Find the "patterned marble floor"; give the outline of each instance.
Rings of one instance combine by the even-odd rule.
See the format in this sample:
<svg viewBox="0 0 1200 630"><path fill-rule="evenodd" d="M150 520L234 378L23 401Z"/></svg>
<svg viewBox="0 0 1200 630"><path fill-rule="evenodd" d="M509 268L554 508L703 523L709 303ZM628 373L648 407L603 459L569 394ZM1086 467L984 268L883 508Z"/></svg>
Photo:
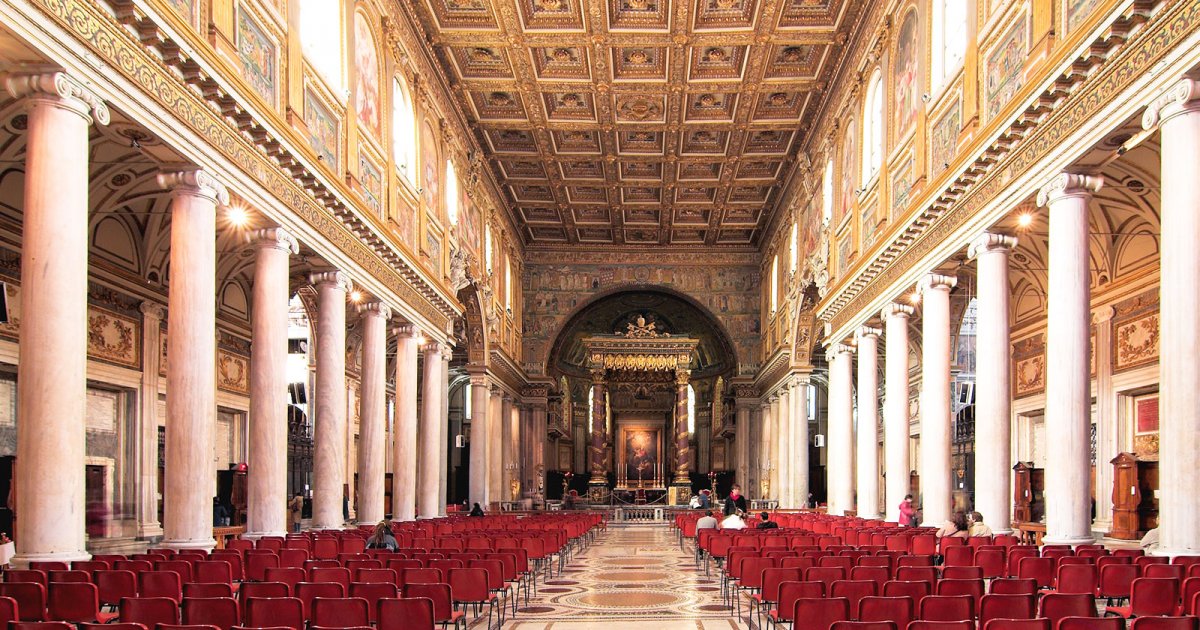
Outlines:
<svg viewBox="0 0 1200 630"><path fill-rule="evenodd" d="M581 630L641 627L653 624L654 630L737 630L744 629L721 603L719 580L716 575L706 578L702 569L698 570L691 553L681 551L669 525L613 526L585 551L575 557L562 574L538 585L537 597L530 597L529 604L518 609L517 616L506 621L504 629L539 630ZM471 626L483 628L483 620Z"/></svg>

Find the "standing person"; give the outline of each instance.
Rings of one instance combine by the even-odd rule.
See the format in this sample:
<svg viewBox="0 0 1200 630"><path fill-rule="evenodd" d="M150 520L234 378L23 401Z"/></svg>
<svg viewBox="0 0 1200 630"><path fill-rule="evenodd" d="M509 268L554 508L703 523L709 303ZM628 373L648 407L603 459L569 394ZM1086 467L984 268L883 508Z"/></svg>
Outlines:
<svg viewBox="0 0 1200 630"><path fill-rule="evenodd" d="M746 498L740 493L740 485L734 484L731 489L730 495L726 500L724 507L724 514L728 516L738 512L745 512L747 508Z"/></svg>
<svg viewBox="0 0 1200 630"><path fill-rule="evenodd" d="M913 495L907 494L899 506L899 514L898 521L901 526L916 527L916 511L913 505Z"/></svg>
<svg viewBox="0 0 1200 630"><path fill-rule="evenodd" d="M289 514L293 533L299 533L301 529L302 514L303 506L303 496L301 492L296 492L288 505Z"/></svg>
<svg viewBox="0 0 1200 630"><path fill-rule="evenodd" d="M366 540L366 549L385 549L391 551L395 551L398 545L388 521L381 521L375 527L372 536Z"/></svg>
<svg viewBox="0 0 1200 630"><path fill-rule="evenodd" d="M700 491L699 496L699 508L707 510L711 507L711 494L709 490L705 489Z"/></svg>

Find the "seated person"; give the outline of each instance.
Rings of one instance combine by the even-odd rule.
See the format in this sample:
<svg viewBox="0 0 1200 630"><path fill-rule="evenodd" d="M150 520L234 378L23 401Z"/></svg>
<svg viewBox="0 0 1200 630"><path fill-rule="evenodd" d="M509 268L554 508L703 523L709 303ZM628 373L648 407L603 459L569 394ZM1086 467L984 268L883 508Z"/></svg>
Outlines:
<svg viewBox="0 0 1200 630"><path fill-rule="evenodd" d="M969 537L969 528L966 516L964 512L959 511L954 513L950 520L944 523L936 533L937 538L949 537L960 538L965 538Z"/></svg>
<svg viewBox="0 0 1200 630"><path fill-rule="evenodd" d="M969 516L969 537L988 537L993 536L993 530L983 522L982 514L974 510Z"/></svg>
<svg viewBox="0 0 1200 630"><path fill-rule="evenodd" d="M746 524L741 512L734 512L725 518L720 525L720 529L727 530L741 530L746 528Z"/></svg>
<svg viewBox="0 0 1200 630"><path fill-rule="evenodd" d="M760 513L760 517L761 521L756 526L757 529L775 529L779 527L777 523L771 520L768 513L764 511Z"/></svg>
<svg viewBox="0 0 1200 630"><path fill-rule="evenodd" d="M704 529L716 529L719 524L717 520L713 515L712 510L704 511L704 516L697 520L696 525L696 530L698 531Z"/></svg>

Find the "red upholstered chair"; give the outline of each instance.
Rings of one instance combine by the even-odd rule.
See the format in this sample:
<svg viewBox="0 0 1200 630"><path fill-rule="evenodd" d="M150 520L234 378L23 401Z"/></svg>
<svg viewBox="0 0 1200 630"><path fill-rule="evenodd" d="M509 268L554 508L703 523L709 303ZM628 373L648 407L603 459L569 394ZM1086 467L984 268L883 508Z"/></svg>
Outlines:
<svg viewBox="0 0 1200 630"><path fill-rule="evenodd" d="M170 598L162 597L136 597L122 599L119 606L119 617L122 622L129 622L141 624L149 628L154 628L160 624L178 624L180 619L179 606L177 602Z"/></svg>
<svg viewBox="0 0 1200 630"><path fill-rule="evenodd" d="M914 601L909 597L884 597L876 596L863 598L860 602L859 621L891 621L899 628L906 628L913 618L915 613Z"/></svg>
<svg viewBox="0 0 1200 630"><path fill-rule="evenodd" d="M239 623L241 617L237 601L231 597L225 598L198 598L194 599L184 598L182 605L182 620L184 624L193 625L211 625L223 630L228 630Z"/></svg>
<svg viewBox="0 0 1200 630"><path fill-rule="evenodd" d="M1018 569L1016 577L1036 580L1040 589L1053 588L1055 576L1055 559L1046 557L1030 557L1021 558L1018 563Z"/></svg>
<svg viewBox="0 0 1200 630"><path fill-rule="evenodd" d="M234 597L233 585L221 583L189 583L183 585L183 596L185 600L191 598L230 598Z"/></svg>
<svg viewBox="0 0 1200 630"><path fill-rule="evenodd" d="M19 613L17 601L10 597L0 597L0 628L6 628L9 622L19 621Z"/></svg>
<svg viewBox="0 0 1200 630"><path fill-rule="evenodd" d="M44 587L48 582L47 571L28 569L10 569L4 573L5 582L16 583L35 583L40 584Z"/></svg>
<svg viewBox="0 0 1200 630"><path fill-rule="evenodd" d="M291 587L287 584L282 582L249 582L243 583L237 594L239 601L242 606L244 615L245 602L251 598L286 598L292 595Z"/></svg>
<svg viewBox="0 0 1200 630"><path fill-rule="evenodd" d="M920 619L928 621L951 621L974 620L974 601L972 596L966 595L945 596L941 595L932 595L922 599L918 607Z"/></svg>
<svg viewBox="0 0 1200 630"><path fill-rule="evenodd" d="M799 624L803 619L803 626L810 628L828 628L836 621L849 621L850 603L846 598L831 597L827 598L801 598L796 600L793 610L792 618Z"/></svg>
<svg viewBox="0 0 1200 630"><path fill-rule="evenodd" d="M983 630L1053 630L1050 621L1046 619L1016 619L996 618L988 621L981 626Z"/></svg>
<svg viewBox="0 0 1200 630"><path fill-rule="evenodd" d="M968 595L972 597L974 610L979 610L980 600L984 595L985 587L982 579L944 579L936 583L936 595Z"/></svg>
<svg viewBox="0 0 1200 630"><path fill-rule="evenodd" d="M984 572L982 567L974 566L943 566L942 579L984 580Z"/></svg>
<svg viewBox="0 0 1200 630"><path fill-rule="evenodd" d="M846 598L849 603L849 620L859 620L860 602L863 598L878 595L878 585L873 581L838 580L833 583L829 595L834 598Z"/></svg>
<svg viewBox="0 0 1200 630"><path fill-rule="evenodd" d="M245 576L246 580L254 582L267 581L266 570L280 567L280 559L278 555L274 554L253 554L246 556L244 566Z"/></svg>
<svg viewBox="0 0 1200 630"><path fill-rule="evenodd" d="M402 598L386 600L380 602L378 614L379 619L378 630L434 630L435 624L434 607L432 599L422 597L417 598Z"/></svg>
<svg viewBox="0 0 1200 630"><path fill-rule="evenodd" d="M762 584L759 593L753 594L750 599L750 613L757 621L757 626L762 628L761 615L762 606L769 606L778 602L782 584L789 581L797 582L802 580L802 569L775 567L764 569L762 577Z"/></svg>
<svg viewBox="0 0 1200 630"><path fill-rule="evenodd" d="M82 570L52 570L47 573L47 579L48 583L53 582L91 582L91 572ZM1183 568L1180 564L1181 574Z"/></svg>
<svg viewBox="0 0 1200 630"><path fill-rule="evenodd" d="M1003 577L1007 576L1006 567L1005 552L1001 549L979 549L975 551L974 560L974 564L983 570L984 577L989 579Z"/></svg>
<svg viewBox="0 0 1200 630"><path fill-rule="evenodd" d="M379 601L398 597L398 589L394 583L366 583L356 582L351 584L349 594L350 598L361 598L367 601L368 607L369 619L372 624L377 623L378 605Z"/></svg>
<svg viewBox="0 0 1200 630"><path fill-rule="evenodd" d="M1138 578L1133 581L1129 606L1106 606L1105 614L1120 616L1126 618L1148 616L1168 616L1174 614L1179 595L1180 582L1172 578Z"/></svg>
<svg viewBox="0 0 1200 630"><path fill-rule="evenodd" d="M178 572L166 570L155 570L137 573L139 597L167 597L178 603L182 600L182 579Z"/></svg>
<svg viewBox="0 0 1200 630"><path fill-rule="evenodd" d="M488 616L487 627L491 627L492 614L499 608L499 616L498 625L503 625L504 608L500 606L498 598L490 592L488 584L488 573L485 569L473 568L450 569L447 579L450 586L453 601L457 604L470 604L474 606L476 618L480 617L483 605L488 606Z"/></svg>
<svg viewBox="0 0 1200 630"><path fill-rule="evenodd" d="M369 626L370 622L369 604L366 599L355 597L333 598L318 597L312 601L312 616L310 620L310 625L328 628L345 628Z"/></svg>
<svg viewBox="0 0 1200 630"><path fill-rule="evenodd" d="M1182 581L1186 576L1187 567L1185 565L1173 564L1150 564L1142 567L1142 577L1155 578L1173 578Z"/></svg>
<svg viewBox="0 0 1200 630"><path fill-rule="evenodd" d="M10 622L9 627L10 630L74 630L74 626L66 622L58 621L48 621L44 622Z"/></svg>
<svg viewBox="0 0 1200 630"><path fill-rule="evenodd" d="M59 561L34 561L29 564L29 569L43 572L68 570L69 566L67 562Z"/></svg>
<svg viewBox="0 0 1200 630"><path fill-rule="evenodd" d="M455 610L449 584L439 583L437 584L409 584L405 586L403 594L405 598L421 598L428 599L432 602L434 622L444 625L453 624L456 628L459 626L466 627L466 617L464 612ZM392 600L386 600L380 603L380 630L385 630L388 623L388 609Z"/></svg>
<svg viewBox="0 0 1200 630"><path fill-rule="evenodd" d="M793 615L796 601L805 598L823 598L826 593L826 586L823 582L805 581L798 581L794 582L785 582L781 585L777 604L775 608L769 611L767 617L769 624L773 626L782 623L791 623L794 619Z"/></svg>
<svg viewBox="0 0 1200 630"><path fill-rule="evenodd" d="M898 581L920 581L932 584L938 581L937 568L930 566L924 566L920 567L910 566L900 566L896 570L894 579Z"/></svg>
<svg viewBox="0 0 1200 630"><path fill-rule="evenodd" d="M910 623L907 630L975 630L975 626L973 621L934 621L918 620Z"/></svg>
<svg viewBox="0 0 1200 630"><path fill-rule="evenodd" d="M107 624L91 623L86 623L78 624L79 630L148 630L145 625L129 622L112 622ZM3 626L7 628L7 623Z"/></svg>
<svg viewBox="0 0 1200 630"><path fill-rule="evenodd" d="M30 582L18 582L14 583L0 583L0 597L7 597L17 601L20 621L36 622L46 620L46 588L41 584Z"/></svg>
<svg viewBox="0 0 1200 630"><path fill-rule="evenodd" d="M1037 593L1038 589L1036 580L1031 579L1013 578L995 578L989 584L989 592L996 594L1026 594L1033 595Z"/></svg>
<svg viewBox="0 0 1200 630"><path fill-rule="evenodd" d="M299 598L303 605L303 615L306 620L312 620L312 603L317 598L343 598L346 593L340 583L334 582L315 583L311 582L300 582L293 591L295 597Z"/></svg>
<svg viewBox="0 0 1200 630"><path fill-rule="evenodd" d="M294 630L305 630L305 618L303 602L298 598L293 597L275 598L261 598L253 597L245 600L244 621L245 625L253 628L284 627Z"/></svg>
<svg viewBox="0 0 1200 630"><path fill-rule="evenodd" d="M1098 597L1106 598L1110 604L1115 600L1127 600L1130 596L1133 581L1140 577L1141 568L1132 564L1109 564L1100 566L1100 578L1097 593Z"/></svg>
<svg viewBox="0 0 1200 630"><path fill-rule="evenodd" d="M1198 618L1190 616L1182 617L1141 617L1134 619L1130 626L1130 630L1197 630L1198 626Z"/></svg>
<svg viewBox="0 0 1200 630"><path fill-rule="evenodd" d="M1099 576L1096 566L1089 564L1067 564L1059 566L1056 579L1056 592L1072 594L1094 594L1098 586Z"/></svg>
<svg viewBox="0 0 1200 630"><path fill-rule="evenodd" d="M895 580L885 583L882 594L886 597L908 596L914 601L914 607L919 607L920 602L923 598L932 594L932 584L928 582L918 581L897 581Z"/></svg>
<svg viewBox="0 0 1200 630"><path fill-rule="evenodd" d="M979 625L986 627L988 621L996 619L1032 619L1036 617L1036 606L1035 595L1012 595L990 594L984 596L980 603L978 615Z"/></svg>
<svg viewBox="0 0 1200 630"><path fill-rule="evenodd" d="M158 626L157 630L220 630L215 626L204 624L187 624L171 625L163 624Z"/></svg>
<svg viewBox="0 0 1200 630"><path fill-rule="evenodd" d="M1095 599L1091 594L1083 593L1048 593L1041 598L1039 605L1039 617L1049 618L1056 627L1060 619L1070 617L1096 617Z"/></svg>

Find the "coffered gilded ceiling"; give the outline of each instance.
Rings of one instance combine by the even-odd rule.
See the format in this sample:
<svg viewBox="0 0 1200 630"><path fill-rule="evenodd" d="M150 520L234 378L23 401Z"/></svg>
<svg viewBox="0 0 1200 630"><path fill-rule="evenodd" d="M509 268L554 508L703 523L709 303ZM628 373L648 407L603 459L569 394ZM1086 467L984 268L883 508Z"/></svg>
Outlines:
<svg viewBox="0 0 1200 630"><path fill-rule="evenodd" d="M803 134L842 55L844 44L866 0L417 0L418 15L461 105L473 126L529 244L534 247L581 243L602 246L753 247L779 201L782 185L796 161Z"/></svg>

